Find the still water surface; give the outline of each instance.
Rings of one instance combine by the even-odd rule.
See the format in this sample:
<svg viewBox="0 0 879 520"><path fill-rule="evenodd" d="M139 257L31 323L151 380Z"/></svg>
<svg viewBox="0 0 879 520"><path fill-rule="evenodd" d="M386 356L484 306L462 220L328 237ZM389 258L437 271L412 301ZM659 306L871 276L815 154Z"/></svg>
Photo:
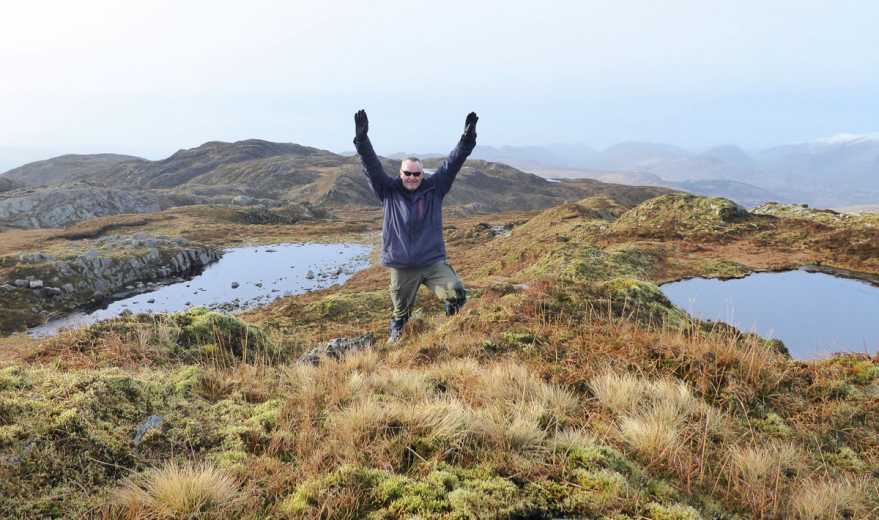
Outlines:
<svg viewBox="0 0 879 520"><path fill-rule="evenodd" d="M876 353L879 349L879 288L866 282L798 270L772 273L756 273L745 278L724 281L713 279L696 278L662 285L661 289L674 304L701 319L723 321L733 325L744 331L757 333L765 337L782 339L794 358L811 359L842 351Z"/></svg>
<svg viewBox="0 0 879 520"><path fill-rule="evenodd" d="M46 336L55 334L62 329L96 322L114 317L127 310L134 312L176 312L199 306L228 311L233 311L266 304L281 296L288 296L345 282L354 273L368 266L369 247L358 244L281 244L274 245L228 249L219 261L210 265L200 274L190 280L159 286L151 290L116 300L104 308L86 313L75 313L29 330L32 336Z"/></svg>

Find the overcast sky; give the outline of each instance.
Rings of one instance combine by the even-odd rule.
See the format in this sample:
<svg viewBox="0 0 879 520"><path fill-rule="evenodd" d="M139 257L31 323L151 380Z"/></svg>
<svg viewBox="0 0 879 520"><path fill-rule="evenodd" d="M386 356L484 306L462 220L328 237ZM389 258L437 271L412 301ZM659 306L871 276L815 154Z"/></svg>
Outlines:
<svg viewBox="0 0 879 520"><path fill-rule="evenodd" d="M467 111L478 111L480 144L537 145L562 142L604 147L625 140L654 141L694 147L733 143L752 148L809 140L839 133L879 132L879 3L868 1L704 1L645 0L573 1L275 1L3 1L0 27L0 147L36 148L70 153L117 152L159 158L209 140L264 139L298 143L339 151L352 149L353 113L363 107L369 113L372 139L379 153L445 151L458 139Z"/></svg>

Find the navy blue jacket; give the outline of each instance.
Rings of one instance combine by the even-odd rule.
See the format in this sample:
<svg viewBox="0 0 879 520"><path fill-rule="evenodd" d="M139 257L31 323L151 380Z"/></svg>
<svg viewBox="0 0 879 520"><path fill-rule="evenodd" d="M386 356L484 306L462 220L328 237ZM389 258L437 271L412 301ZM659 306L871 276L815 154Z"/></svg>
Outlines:
<svg viewBox="0 0 879 520"><path fill-rule="evenodd" d="M381 256L381 265L397 268L421 267L445 260L446 254L443 236L442 213L442 203L462 165L475 146L475 140L471 142L461 140L434 174L425 177L415 191L406 190L399 176L391 177L386 174L368 138L364 137L361 141L355 138L354 143L361 160L364 172L373 190L383 205L384 217L382 233L383 241Z"/></svg>

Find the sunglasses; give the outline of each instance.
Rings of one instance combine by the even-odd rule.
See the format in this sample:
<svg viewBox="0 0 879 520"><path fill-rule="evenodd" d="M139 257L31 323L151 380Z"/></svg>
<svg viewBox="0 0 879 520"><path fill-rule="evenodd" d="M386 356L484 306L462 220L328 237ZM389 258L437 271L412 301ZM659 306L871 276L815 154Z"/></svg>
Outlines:
<svg viewBox="0 0 879 520"><path fill-rule="evenodd" d="M403 174L408 177L411 176L419 177L422 173L421 171L416 171L412 172L408 171L402 171Z"/></svg>

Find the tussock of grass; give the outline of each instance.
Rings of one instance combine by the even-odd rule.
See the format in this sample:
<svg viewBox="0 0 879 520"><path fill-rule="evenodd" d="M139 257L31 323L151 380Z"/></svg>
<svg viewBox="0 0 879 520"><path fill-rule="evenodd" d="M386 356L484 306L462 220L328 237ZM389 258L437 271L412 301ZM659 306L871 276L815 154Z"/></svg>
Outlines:
<svg viewBox="0 0 879 520"><path fill-rule="evenodd" d="M223 519L235 515L241 497L238 484L233 477L207 464L191 464L179 465L174 461L159 469L153 469L134 477L129 478L113 493L113 506L108 517L130 520L143 520L157 518L208 518Z"/></svg>
<svg viewBox="0 0 879 520"><path fill-rule="evenodd" d="M809 480L801 484L791 499L790 512L793 517L803 520L827 520L841 518L873 518L877 510L875 504L869 504L868 497L876 495L876 485L864 479Z"/></svg>

